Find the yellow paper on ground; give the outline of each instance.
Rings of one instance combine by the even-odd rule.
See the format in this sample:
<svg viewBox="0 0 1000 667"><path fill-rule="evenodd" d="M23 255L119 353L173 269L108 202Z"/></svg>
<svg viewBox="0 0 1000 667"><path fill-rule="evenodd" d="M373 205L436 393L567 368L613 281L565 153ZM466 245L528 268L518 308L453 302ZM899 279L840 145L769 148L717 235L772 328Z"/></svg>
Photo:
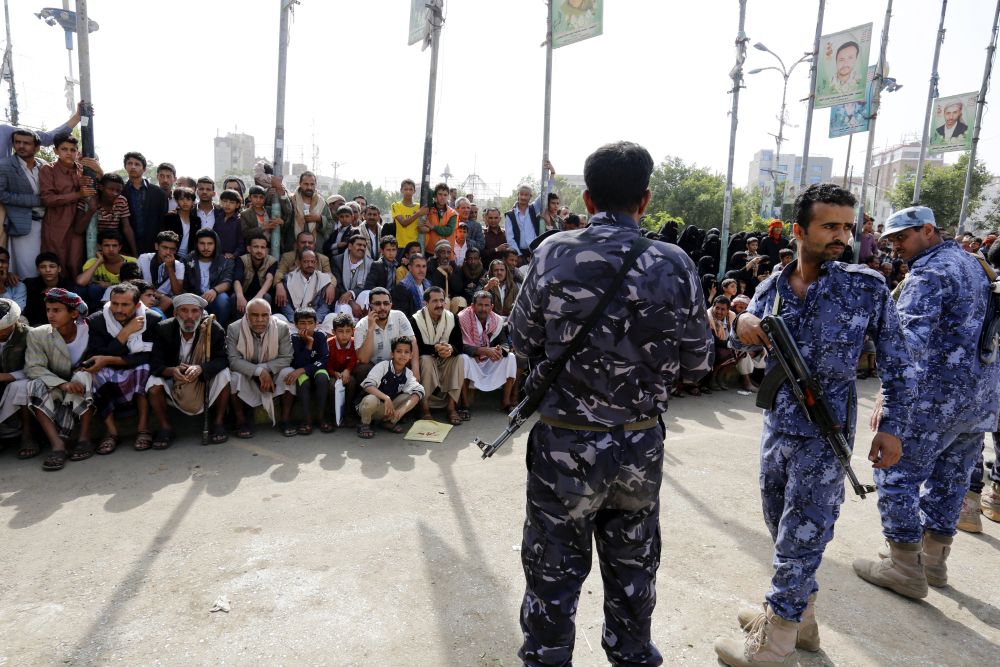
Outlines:
<svg viewBox="0 0 1000 667"><path fill-rule="evenodd" d="M404 440L439 443L443 442L449 433L453 426L449 424L440 423L432 420L417 420L403 438Z"/></svg>

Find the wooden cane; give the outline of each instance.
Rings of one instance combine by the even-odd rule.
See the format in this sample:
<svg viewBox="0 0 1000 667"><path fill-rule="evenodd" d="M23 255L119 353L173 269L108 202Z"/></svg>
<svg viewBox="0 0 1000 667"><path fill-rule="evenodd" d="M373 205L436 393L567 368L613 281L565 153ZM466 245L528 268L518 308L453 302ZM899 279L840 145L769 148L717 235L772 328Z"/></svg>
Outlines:
<svg viewBox="0 0 1000 667"><path fill-rule="evenodd" d="M209 445L209 434L210 418L209 414L210 402L210 386L204 371L205 365L210 361L211 349L211 342L212 326L215 320L215 315L210 315L204 320L202 334L205 345L205 352L202 364L202 374L204 393L204 400L202 441L202 445Z"/></svg>

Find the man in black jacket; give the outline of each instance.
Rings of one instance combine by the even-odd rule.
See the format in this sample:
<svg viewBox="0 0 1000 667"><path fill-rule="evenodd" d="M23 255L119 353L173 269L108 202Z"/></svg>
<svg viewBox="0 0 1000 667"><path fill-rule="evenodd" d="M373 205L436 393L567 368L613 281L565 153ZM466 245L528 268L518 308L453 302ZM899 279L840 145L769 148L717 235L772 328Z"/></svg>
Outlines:
<svg viewBox="0 0 1000 667"><path fill-rule="evenodd" d="M143 177L147 164L146 158L139 152L127 152L124 157L124 167L128 177L122 193L128 201L130 213L129 220L138 246L137 253L153 252L156 235L161 231L163 220L168 211L168 200L163 190Z"/></svg>
<svg viewBox="0 0 1000 667"><path fill-rule="evenodd" d="M204 409L204 387L208 387L208 403L215 406L214 421L211 438L212 445L224 442L228 439L223 424L230 391L230 374L227 361L225 331L218 321L211 321L210 350L206 359L204 333L207 323L203 321L208 303L197 295L185 293L174 298L175 317L160 323L156 328L150 361L151 376L147 384L147 397L160 427L154 435L152 447L156 449L167 449L175 436L167 415L167 399L184 414L199 415ZM200 392L195 384L200 380Z"/></svg>
<svg viewBox="0 0 1000 667"><path fill-rule="evenodd" d="M398 244L396 238L390 235L382 235L379 243L380 249L378 258L372 265L364 285L364 290L368 291L376 287L383 287L391 291L396 283L396 270L399 265L397 260L398 252Z"/></svg>
<svg viewBox="0 0 1000 667"><path fill-rule="evenodd" d="M153 442L148 426L149 410L145 392L150 372L149 358L153 345L153 332L160 319L159 315L147 310L140 302L140 291L134 284L127 282L112 286L108 303L102 308L88 317L89 340L82 367L93 375L93 394L99 416L103 418L107 431L96 450L97 454L106 455L112 453L120 443L114 412L117 406L131 405L134 399L138 413L137 436L134 445L136 450L147 450Z"/></svg>

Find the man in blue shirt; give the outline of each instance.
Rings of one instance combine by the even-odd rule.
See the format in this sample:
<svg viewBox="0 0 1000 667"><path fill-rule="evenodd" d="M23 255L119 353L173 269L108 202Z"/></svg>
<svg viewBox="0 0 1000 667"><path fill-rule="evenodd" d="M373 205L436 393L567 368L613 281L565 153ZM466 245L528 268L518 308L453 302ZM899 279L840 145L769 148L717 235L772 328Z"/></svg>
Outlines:
<svg viewBox="0 0 1000 667"><path fill-rule="evenodd" d="M853 442L856 408L855 371L866 335L874 341L878 353L884 400L883 420L868 453L875 468L888 468L899 460L902 448L901 439L912 401L914 376L895 308L883 277L865 266L835 261L853 239L855 198L850 192L831 183L808 186L796 200L793 233L798 245L798 259L760 283L749 306L733 323L733 347L770 345L759 321L772 312L782 317L809 368L821 384L837 422L843 425L848 442ZM787 382L779 389L772 407L765 410L760 453L760 485L765 522L774 541L774 572L763 608L744 610L737 617L748 634L745 642L720 638L714 646L722 662L731 666L786 664L797 648L819 651L819 637L815 618L816 574L844 499L844 472L835 454L802 409ZM766 364L769 371L779 364L771 357Z"/></svg>
<svg viewBox="0 0 1000 667"><path fill-rule="evenodd" d="M883 531L889 548L880 551L881 560L855 560L854 569L860 578L914 599L926 597L929 585L941 587L947 584L946 562L956 530L963 499L969 487L970 474L982 450L985 432L995 430L1000 409L1000 362L983 363L978 349L993 278L977 257L964 251L956 242L942 240L932 211L926 207L911 207L894 213L887 221L883 238L888 238L910 270L902 284L896 307L917 376L917 395L904 439L905 455L898 466L876 472ZM877 407L873 425L879 423Z"/></svg>

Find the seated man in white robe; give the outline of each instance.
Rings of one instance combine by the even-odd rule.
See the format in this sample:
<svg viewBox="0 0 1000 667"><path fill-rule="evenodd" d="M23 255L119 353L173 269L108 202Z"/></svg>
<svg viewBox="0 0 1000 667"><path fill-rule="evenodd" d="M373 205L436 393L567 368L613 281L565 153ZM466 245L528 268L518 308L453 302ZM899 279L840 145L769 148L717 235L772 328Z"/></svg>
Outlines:
<svg viewBox="0 0 1000 667"><path fill-rule="evenodd" d="M302 308L312 308L316 311L317 321L321 323L329 312L329 307L325 300L325 294L326 288L332 281L329 275L318 270L318 256L313 250L303 250L300 256L298 268L286 274L283 280L287 297L285 305L281 307L281 315L287 323L293 322L295 311Z"/></svg>
<svg viewBox="0 0 1000 667"><path fill-rule="evenodd" d="M480 290L474 294L473 304L463 309L457 317L462 334L463 344L465 381L463 388L464 405L469 406L472 388L487 392L502 388L501 408L508 413L512 408L512 393L517 370L516 356L509 349L506 326L502 318L493 311L493 297L488 291Z"/></svg>
<svg viewBox="0 0 1000 667"><path fill-rule="evenodd" d="M30 413L28 407L28 389L29 381L24 371L28 331L29 327L25 321L19 319L23 310L11 299L0 299L0 440L21 440L21 447L18 452L18 458L24 459L36 456L40 451L38 446L28 440Z"/></svg>
<svg viewBox="0 0 1000 667"><path fill-rule="evenodd" d="M274 398L284 393L288 386L284 381L294 370L291 366L293 351L288 324L277 317L272 316L270 304L263 299L254 299L247 303L246 316L228 326L226 343L231 375L231 406L234 414L236 438L247 439L253 437L252 423L248 425L244 408L263 407L275 425Z"/></svg>

